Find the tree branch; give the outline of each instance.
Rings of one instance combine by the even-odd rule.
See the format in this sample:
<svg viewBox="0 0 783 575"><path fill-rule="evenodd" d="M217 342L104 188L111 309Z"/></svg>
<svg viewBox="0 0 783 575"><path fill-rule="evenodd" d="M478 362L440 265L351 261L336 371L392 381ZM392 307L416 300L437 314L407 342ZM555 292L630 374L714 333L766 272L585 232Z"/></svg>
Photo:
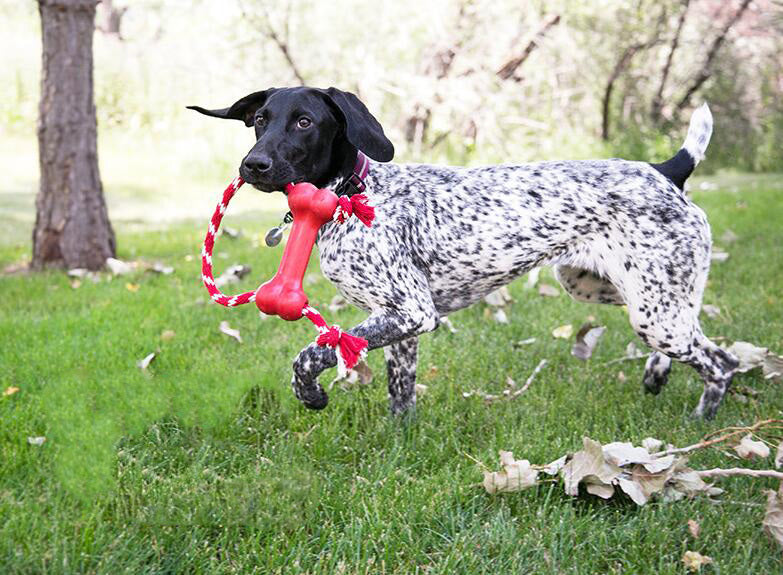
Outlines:
<svg viewBox="0 0 783 575"><path fill-rule="evenodd" d="M682 0L683 8L680 14L674 36L672 40L670 49L662 73L658 89L652 103L651 110L651 118L656 123L660 120L663 100L663 94L668 78L673 60L673 57L677 49L686 18L689 7L690 0Z"/></svg>
<svg viewBox="0 0 783 575"><path fill-rule="evenodd" d="M559 14L552 17L540 26L523 50L520 54L510 59L502 66L497 70L496 75L502 80L507 80L513 77L518 68L526 61L534 50L538 47L540 42L552 27L558 24L561 18Z"/></svg>
<svg viewBox="0 0 783 575"><path fill-rule="evenodd" d="M731 29L741 18L744 13L753 0L743 0L743 2L738 10L729 20L715 39L708 51L706 60L695 80L688 89L685 94L676 106L676 111L679 112L689 104L693 94L712 76L712 63Z"/></svg>

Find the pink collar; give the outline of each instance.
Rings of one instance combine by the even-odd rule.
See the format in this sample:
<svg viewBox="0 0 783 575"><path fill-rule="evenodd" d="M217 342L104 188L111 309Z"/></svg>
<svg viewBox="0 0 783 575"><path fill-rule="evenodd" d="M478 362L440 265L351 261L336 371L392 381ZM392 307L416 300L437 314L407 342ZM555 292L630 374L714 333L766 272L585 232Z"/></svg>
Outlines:
<svg viewBox="0 0 783 575"><path fill-rule="evenodd" d="M357 157L353 172L350 177L343 182L335 189L335 193L339 196L350 196L364 192L366 188L366 184L365 180L369 172L369 158L363 153L357 150Z"/></svg>

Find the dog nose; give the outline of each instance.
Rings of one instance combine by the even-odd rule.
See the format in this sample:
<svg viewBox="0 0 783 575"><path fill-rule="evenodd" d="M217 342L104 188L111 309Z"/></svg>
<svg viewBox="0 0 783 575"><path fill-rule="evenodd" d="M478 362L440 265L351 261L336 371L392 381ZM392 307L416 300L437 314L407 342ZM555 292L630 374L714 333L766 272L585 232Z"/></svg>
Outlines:
<svg viewBox="0 0 783 575"><path fill-rule="evenodd" d="M271 158L266 155L260 154L248 157L245 161L245 165L247 169L255 173L262 173L267 171L271 168L272 162Z"/></svg>

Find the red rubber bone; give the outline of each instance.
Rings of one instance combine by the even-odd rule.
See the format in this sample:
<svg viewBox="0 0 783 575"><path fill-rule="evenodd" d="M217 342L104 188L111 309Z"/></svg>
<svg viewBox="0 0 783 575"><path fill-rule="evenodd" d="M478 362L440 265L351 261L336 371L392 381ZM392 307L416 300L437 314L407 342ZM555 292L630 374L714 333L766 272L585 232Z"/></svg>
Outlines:
<svg viewBox="0 0 783 575"><path fill-rule="evenodd" d="M352 215L356 215L365 225L370 226L374 216L374 208L367 206L365 195L355 195L350 198L338 197L329 189L320 189L308 183L290 184L286 187L289 207L294 218L292 228L276 275L253 292L248 292L234 296L223 295L215 284L212 272L212 253L215 237L229 202L244 181L237 177L227 188L212 217L202 252L202 279L212 299L219 304L232 307L253 301L263 313L278 316L289 321L297 320L304 316L311 320L321 333L315 342L320 346L334 347L337 355L338 371L342 372L355 366L367 350L367 340L345 333L336 326L329 326L318 312L308 305L308 299L302 287L303 279L320 226L332 220L343 223Z"/></svg>

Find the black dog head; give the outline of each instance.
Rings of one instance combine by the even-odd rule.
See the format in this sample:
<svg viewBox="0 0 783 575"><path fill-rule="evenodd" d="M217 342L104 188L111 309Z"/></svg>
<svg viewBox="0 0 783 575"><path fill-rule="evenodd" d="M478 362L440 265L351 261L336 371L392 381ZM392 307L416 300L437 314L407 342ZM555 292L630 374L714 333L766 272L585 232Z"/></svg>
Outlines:
<svg viewBox="0 0 783 575"><path fill-rule="evenodd" d="M306 181L322 187L337 176L350 175L355 163L357 148L376 161L388 162L394 157L393 144L385 136L381 126L364 105L354 94L333 88L325 89L298 87L265 90L247 95L227 108L208 110L194 105L189 108L213 117L241 120L249 127L254 125L257 142L241 162L239 173L244 180L263 191L283 190L286 183Z"/></svg>

